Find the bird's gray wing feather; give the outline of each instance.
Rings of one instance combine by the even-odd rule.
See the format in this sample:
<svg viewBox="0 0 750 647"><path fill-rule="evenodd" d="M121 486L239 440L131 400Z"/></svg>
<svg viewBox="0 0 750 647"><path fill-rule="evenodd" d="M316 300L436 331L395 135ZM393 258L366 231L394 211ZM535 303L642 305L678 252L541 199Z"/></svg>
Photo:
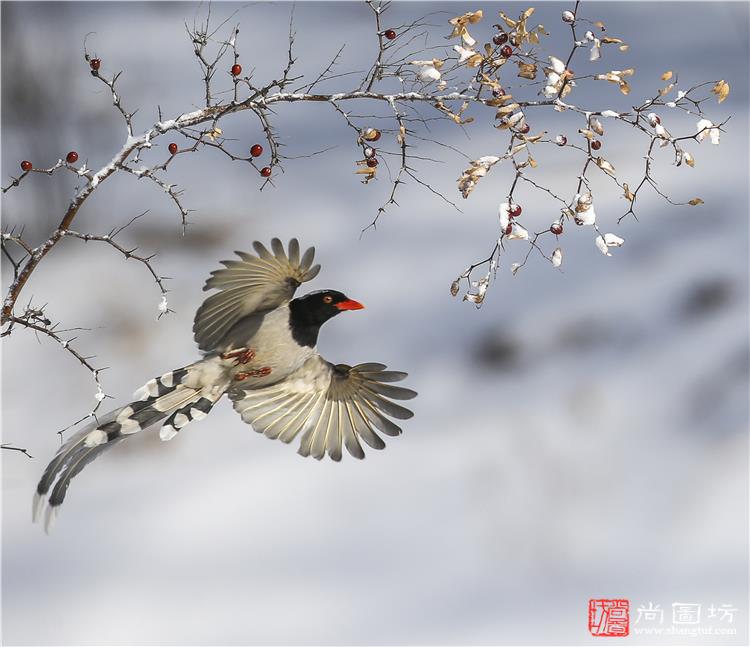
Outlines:
<svg viewBox="0 0 750 647"><path fill-rule="evenodd" d="M196 313L193 329L195 339L202 351L210 351L219 349L225 336L241 318L256 313L266 312L290 301L299 285L314 278L320 270L320 265L312 265L315 248L310 248L300 257L300 248L297 239L290 240L287 252L279 239L273 238L270 251L260 242L253 243L256 255L245 252L236 252L240 260L221 261L225 268L215 270L205 284L204 290L220 290L206 299Z"/></svg>
<svg viewBox="0 0 750 647"><path fill-rule="evenodd" d="M377 432L390 436L400 435L402 429L389 418L409 419L414 413L392 400L409 400L417 395L415 391L390 384L406 377L406 373L386 370L383 364L333 365L316 354L286 379L274 385L260 389L244 389L240 386L229 392L233 405L244 421L252 425L256 431L288 443L301 435L299 453L304 456L310 455L320 460L326 454L335 461L341 460L343 446L355 458L364 458L363 443L375 449L383 449L386 445Z"/></svg>

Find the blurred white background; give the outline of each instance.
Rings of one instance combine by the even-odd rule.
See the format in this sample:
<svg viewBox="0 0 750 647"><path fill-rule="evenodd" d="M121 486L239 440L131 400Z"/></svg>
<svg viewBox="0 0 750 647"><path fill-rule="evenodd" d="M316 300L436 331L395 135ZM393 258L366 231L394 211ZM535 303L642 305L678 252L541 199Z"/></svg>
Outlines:
<svg viewBox="0 0 750 647"><path fill-rule="evenodd" d="M445 163L420 165L421 176L460 205L462 214L412 182L376 230L359 237L391 190L386 176L364 187L352 172L358 152L350 132L328 105L280 106L276 120L288 156L337 146L323 156L288 161L274 188L258 193L259 177L213 150L179 157L168 176L182 187L194 224L183 238L177 212L164 193L129 176L107 181L76 218L76 230L100 234L150 208L122 237L147 252L158 250L157 270L172 278L169 300L176 313L156 321L159 293L142 267L95 243L64 240L40 266L24 292L66 325L90 327L75 343L84 354L96 353L110 405L121 404L146 380L197 357L190 329L206 275L235 250L278 236L316 245L323 270L310 289L335 288L366 304L367 310L331 321L321 334L320 353L335 362L379 361L410 373L407 385L420 392L404 434L364 461L314 462L251 431L226 403L168 444L153 430L120 445L75 479L53 536L30 524L31 496L41 471L60 443L55 433L92 408L94 388L90 376L64 351L20 328L3 342L2 440L27 447L36 458L2 452L2 636L4 644L574 644L594 642L585 624L588 598L630 598L633 621L639 604L685 602L736 606L735 637L628 638L650 644L747 644L748 526L748 160L748 6L744 3L583 3L583 12L632 45L627 56L608 49L600 70L636 67L630 98L603 82L580 100L623 111L661 87L660 73L676 69L684 86L725 77L733 86L728 101L709 110L717 119L732 115L720 147L691 145L697 167L671 168L671 153L657 154L656 173L674 199L704 198L704 207L671 207L650 193L639 201L639 219L616 224L626 205L604 180L596 186L599 221L627 240L609 259L595 249L591 229L570 227L560 239L566 256L560 273L535 254L515 278L504 264L482 310L450 298L448 286L467 264L487 256L497 234L497 205L509 185L509 168L496 167L465 202L454 187L466 160L428 142L421 153ZM192 22L197 3L39 3L2 4L2 178L16 173L21 158L48 165L72 148L97 169L121 146L125 130L105 88L90 77L81 49L85 33L106 74L122 69L121 94L141 130L154 123L158 104L167 117L200 105L203 86L182 21ZM345 42L342 70L365 70L375 48L371 16L363 3L299 3L295 10L299 68L316 75ZM217 18L238 10L242 64L262 81L277 77L285 62L290 4L213 4ZM3 197L3 226L22 225L35 243L56 225L73 189L69 176L34 177ZM484 43L500 8L513 16L526 7L514 4L398 3L389 12L395 26L437 9L433 34L442 46L449 17L482 7L486 19L471 31ZM485 124L487 114L465 129L436 123L432 136L475 157L504 150L506 135ZM630 131L612 125L605 136L606 156L632 185L639 177L644 149ZM541 151L535 177L568 196L575 188L573 156ZM532 230L552 222L557 205L527 185L517 195ZM542 3L534 19L552 31L549 51L563 57L562 4ZM263 136L256 120L243 113L221 124L244 150ZM540 113L532 128L574 133L580 125L571 116ZM164 137L150 159L161 160L174 137Z"/></svg>

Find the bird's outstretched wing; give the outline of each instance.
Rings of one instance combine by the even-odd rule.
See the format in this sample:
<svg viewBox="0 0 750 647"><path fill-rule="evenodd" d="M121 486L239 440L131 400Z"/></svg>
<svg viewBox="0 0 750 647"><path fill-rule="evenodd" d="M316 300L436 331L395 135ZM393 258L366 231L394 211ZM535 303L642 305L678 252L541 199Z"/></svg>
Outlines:
<svg viewBox="0 0 750 647"><path fill-rule="evenodd" d="M289 444L301 433L301 441L298 453L320 459L327 453L332 460L339 461L342 455L342 444L354 458L361 459L365 456L361 441L375 449L382 449L386 446L376 430L390 437L401 434L401 428L388 418L407 419L413 417L413 412L391 401L412 399L418 394L414 391L389 384L404 379L407 373L386 370L386 366L374 363L360 364L353 367L341 364L333 365L316 354L299 369L282 382L258 390L245 390L238 386L229 394L234 406L245 422L251 424L256 431Z"/></svg>
<svg viewBox="0 0 750 647"><path fill-rule="evenodd" d="M204 286L204 290L216 289L220 291L208 297L197 311L193 326L194 338L202 351L216 350L222 339L238 320L251 314L268 311L290 300L301 283L312 280L319 273L320 265L312 265L315 249L311 246L300 258L300 248L297 239L292 239L289 243L287 254L280 239L274 238L271 242L272 253L259 241L253 243L257 256L244 252L236 251L241 260L221 261L225 268L214 270Z"/></svg>

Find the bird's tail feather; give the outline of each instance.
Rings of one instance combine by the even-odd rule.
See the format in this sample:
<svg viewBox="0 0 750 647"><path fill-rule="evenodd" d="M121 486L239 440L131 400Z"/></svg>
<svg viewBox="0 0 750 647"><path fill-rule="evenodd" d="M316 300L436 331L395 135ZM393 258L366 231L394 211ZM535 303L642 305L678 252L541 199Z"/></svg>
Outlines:
<svg viewBox="0 0 750 647"><path fill-rule="evenodd" d="M86 465L117 443L167 417L160 433L161 440L168 440L190 422L204 418L225 391L221 385L203 389L192 377L205 360L171 371L149 381L134 393L136 400L125 406L114 410L100 417L71 436L60 448L45 470L38 484L33 501L33 521L39 520L46 501L48 505L45 514L45 530L49 533L57 511L64 500L71 481Z"/></svg>

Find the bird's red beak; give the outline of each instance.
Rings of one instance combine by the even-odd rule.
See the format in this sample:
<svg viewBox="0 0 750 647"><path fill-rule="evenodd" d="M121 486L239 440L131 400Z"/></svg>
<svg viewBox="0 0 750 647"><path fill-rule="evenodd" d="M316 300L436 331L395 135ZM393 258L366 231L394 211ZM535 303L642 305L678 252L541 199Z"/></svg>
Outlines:
<svg viewBox="0 0 750 647"><path fill-rule="evenodd" d="M347 310L356 310L363 309L364 305L354 300L346 300L335 304L338 309L342 311Z"/></svg>

